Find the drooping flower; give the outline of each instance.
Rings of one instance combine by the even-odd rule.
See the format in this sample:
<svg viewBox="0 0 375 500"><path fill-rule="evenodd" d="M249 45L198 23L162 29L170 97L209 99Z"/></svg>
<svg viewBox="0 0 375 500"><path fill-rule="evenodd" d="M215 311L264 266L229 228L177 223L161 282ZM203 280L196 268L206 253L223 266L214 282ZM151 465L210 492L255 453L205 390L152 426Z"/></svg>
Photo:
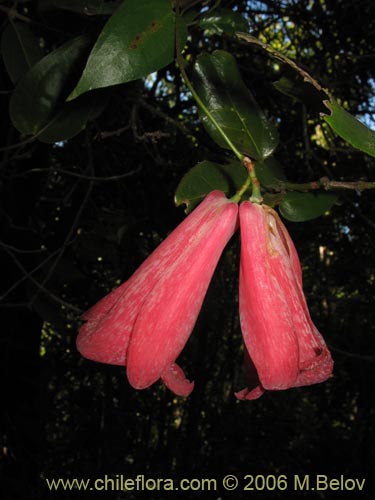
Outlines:
<svg viewBox="0 0 375 500"><path fill-rule="evenodd" d="M236 394L239 399L255 399L261 396L265 390L277 390L323 382L332 374L333 362L324 340L311 320L302 287L302 272L296 249L285 227L274 210L267 206L254 204L246 201L240 204L241 255L240 260L240 318L245 347L245 373L248 379L249 387Z"/></svg>
<svg viewBox="0 0 375 500"><path fill-rule="evenodd" d="M224 247L236 229L238 214L238 205L230 201L220 191L213 191L158 247L126 282L99 302L82 316L87 322L81 327L77 340L77 348L84 357L100 362L127 366L127 375L130 383L134 388L141 389L148 387L161 378L167 387L177 394L186 396L193 390L193 384L186 379L182 370L175 362L190 336L203 302L211 278Z"/></svg>

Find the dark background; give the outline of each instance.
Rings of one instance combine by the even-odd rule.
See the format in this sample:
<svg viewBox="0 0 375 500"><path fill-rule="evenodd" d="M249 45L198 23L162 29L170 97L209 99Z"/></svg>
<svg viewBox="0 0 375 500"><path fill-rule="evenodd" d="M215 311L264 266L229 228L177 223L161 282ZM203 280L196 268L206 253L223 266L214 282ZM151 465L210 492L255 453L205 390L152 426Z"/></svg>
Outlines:
<svg viewBox="0 0 375 500"><path fill-rule="evenodd" d="M99 364L82 359L74 347L81 313L125 279L183 218L183 208L174 208L173 195L181 176L201 159L219 160L223 154L201 128L194 105L173 64L157 72L155 79L116 86L104 113L81 134L62 144L47 145L36 141L1 152L0 202L1 328L1 462L3 499L81 498L88 494L81 491L49 492L44 478L96 478L111 473L133 478L139 473L152 478L220 478L230 473L242 478L247 474L287 474L291 486L293 474L324 474L333 478L367 478L364 492L312 492L274 491L196 492L181 494L183 498L293 498L297 495L312 498L369 498L373 496L374 446L374 244L375 229L373 192L341 191L340 202L327 215L305 223L286 223L302 260L306 295L314 321L324 335L335 361L334 377L321 385L267 394L255 402L236 402L234 392L243 388L241 341L238 313L238 235L232 239L218 266L195 330L179 361L190 378L195 380L195 390L188 399L177 398L158 383L147 390L137 392L128 385L124 368ZM374 106L375 3L371 1L222 1L221 5L241 11L248 18L251 34L275 41L356 114L370 124ZM224 48L236 56L244 79L261 106L278 124L281 142L276 154L291 181L306 182L326 175L335 180L374 180L374 160L338 140L321 124L318 113L276 91L270 84L287 70L276 66L260 48L241 43L225 35L208 37L193 27L188 50L193 60L201 51ZM49 50L83 31L99 31L106 19L59 10L52 15L42 15L35 1L18 1L16 5ZM1 142L6 147L22 140L9 121L8 103L12 85L0 62ZM159 499L173 496L166 492L100 492L98 498ZM0 3L9 9L14 1ZM8 22L4 11L1 26Z"/></svg>

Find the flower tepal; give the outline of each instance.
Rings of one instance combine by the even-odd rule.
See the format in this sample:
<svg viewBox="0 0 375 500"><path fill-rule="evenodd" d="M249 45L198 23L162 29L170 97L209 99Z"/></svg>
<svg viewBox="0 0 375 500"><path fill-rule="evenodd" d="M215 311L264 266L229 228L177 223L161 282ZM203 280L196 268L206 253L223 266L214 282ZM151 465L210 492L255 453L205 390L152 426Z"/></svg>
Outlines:
<svg viewBox="0 0 375 500"><path fill-rule="evenodd" d="M236 394L239 399L255 399L261 396L265 390L277 390L323 382L332 374L333 363L328 349L322 337L311 320L302 288L302 274L298 255L289 234L276 213L270 207L258 205L245 201L240 206L241 253L240 272L240 321L246 350L245 361L245 371L249 379L249 387Z"/></svg>
<svg viewBox="0 0 375 500"><path fill-rule="evenodd" d="M194 326L216 265L226 244L237 227L238 205L230 201L220 191L214 191L180 224L125 283L98 303L82 317L88 321L82 326L77 339L77 347L83 356L97 361L114 364L127 365L127 373L129 381L134 388L141 389L148 387L161 378L168 387L177 394L187 396L193 388L193 384L186 379L182 370L175 362L187 341Z"/></svg>

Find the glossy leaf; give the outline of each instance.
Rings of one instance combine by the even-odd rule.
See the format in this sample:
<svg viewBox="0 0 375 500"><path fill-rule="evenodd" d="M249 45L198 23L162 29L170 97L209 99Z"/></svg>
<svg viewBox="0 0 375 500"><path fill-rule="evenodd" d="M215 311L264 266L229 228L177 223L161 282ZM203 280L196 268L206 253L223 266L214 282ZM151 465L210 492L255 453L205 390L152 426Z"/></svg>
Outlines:
<svg viewBox="0 0 375 500"><path fill-rule="evenodd" d="M38 38L26 24L18 22L10 22L2 34L1 43L1 48L4 64L11 80L14 84L38 61L44 56L43 51L40 46Z"/></svg>
<svg viewBox="0 0 375 500"><path fill-rule="evenodd" d="M243 166L239 163L233 162L224 165L208 161L204 161L199 163L185 174L178 186L175 195L175 202L177 206L184 204L186 205L186 213L191 212L207 194L214 190L219 190L223 192L228 196L232 195L246 182L247 174Z"/></svg>
<svg viewBox="0 0 375 500"><path fill-rule="evenodd" d="M252 95L243 82L235 60L230 54L224 51L215 51L212 55L204 54L199 57L195 66L195 88L206 106L229 138L239 150L255 159L262 160L271 155L278 143L278 134L276 128L267 119L256 103ZM218 145L228 150L228 146L218 131L206 117L202 116L205 128Z"/></svg>
<svg viewBox="0 0 375 500"><path fill-rule="evenodd" d="M86 54L91 44L89 37L81 36L70 41L47 55L28 71L19 82L10 100L10 115L14 126L23 134L36 136L46 129L52 120L56 120L56 115L62 111L64 100L69 90L69 84L76 70L82 63L82 59Z"/></svg>
<svg viewBox="0 0 375 500"><path fill-rule="evenodd" d="M174 60L175 42L175 16L169 0L128 0L123 2L104 27L90 55L80 80L70 96L69 101L90 90L120 84L140 78L167 65Z"/></svg>
<svg viewBox="0 0 375 500"><path fill-rule="evenodd" d="M331 115L324 115L325 120L337 134L354 147L363 151L372 156L375 156L375 132L367 127L344 109L333 99L329 101L324 102L331 112Z"/></svg>
<svg viewBox="0 0 375 500"><path fill-rule="evenodd" d="M216 11L210 14L204 15L199 21L199 26L204 29L206 35L219 34L226 33L230 35L234 35L236 31L247 31L248 27L248 24L244 17L239 13L229 9L221 9L220 11Z"/></svg>
<svg viewBox="0 0 375 500"><path fill-rule="evenodd" d="M271 187L277 185L279 181L286 180L286 177L284 173L283 168L279 162L273 157L269 157L262 162L256 162L255 164L257 177L262 187Z"/></svg>
<svg viewBox="0 0 375 500"><path fill-rule="evenodd" d="M334 205L337 200L337 196L335 194L323 192L315 193L288 192L284 197L279 207L280 212L284 218L294 222L300 222L313 219L322 215L330 209Z"/></svg>
<svg viewBox="0 0 375 500"><path fill-rule="evenodd" d="M109 94L100 91L94 91L81 97L72 102L64 103L61 109L51 120L48 124L38 136L38 138L41 142L52 143L70 139L85 129L87 123L93 120L102 113L108 101Z"/></svg>
<svg viewBox="0 0 375 500"><path fill-rule="evenodd" d="M106 2L102 0L40 0L38 5L39 9L44 10L49 10L55 8L66 10L90 16L99 15L111 15L114 11L119 5L119 2L114 1Z"/></svg>

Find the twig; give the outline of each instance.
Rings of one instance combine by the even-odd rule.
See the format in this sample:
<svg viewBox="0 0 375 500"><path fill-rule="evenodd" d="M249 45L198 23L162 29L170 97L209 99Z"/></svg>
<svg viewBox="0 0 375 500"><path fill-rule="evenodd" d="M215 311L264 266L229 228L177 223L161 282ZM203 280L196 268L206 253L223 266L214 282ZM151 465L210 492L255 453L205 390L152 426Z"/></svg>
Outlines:
<svg viewBox="0 0 375 500"><path fill-rule="evenodd" d="M45 252L48 250L45 248L43 248L31 250L22 249L15 247L14 246L0 240L0 246L4 248L6 248L16 253L26 254L30 254L41 253Z"/></svg>
<svg viewBox="0 0 375 500"><path fill-rule="evenodd" d="M137 168L126 173L112 176L101 177L93 176L89 176L59 168L51 167L53 168L35 168L19 174L14 175L14 177L22 177L30 173L51 172L55 172L77 178L95 182L99 182L116 181L136 174L141 171L142 167L140 164Z"/></svg>
<svg viewBox="0 0 375 500"><path fill-rule="evenodd" d="M354 353L349 352L332 346L333 345L329 345L329 347L332 351L336 352L345 356L354 358L367 361L375 361L375 355L365 355Z"/></svg>
<svg viewBox="0 0 375 500"><path fill-rule="evenodd" d="M39 282L34 278L27 271L21 263L10 250L4 247L4 251L10 256L17 266L24 274L26 280L26 277L38 288L39 292L41 291L52 298L56 302L65 307L74 311L80 315L82 314L82 310L73 305L66 302L62 299L49 290L45 288L43 284ZM31 302L25 305L26 307L30 308L33 302L38 294L36 294Z"/></svg>
<svg viewBox="0 0 375 500"><path fill-rule="evenodd" d="M14 19L15 18L27 23L29 23L33 22L31 19L23 15L18 13L16 9L3 6L0 5L0 11L1 11L7 14L10 19Z"/></svg>
<svg viewBox="0 0 375 500"><path fill-rule="evenodd" d="M36 273L40 269L46 265L50 260L60 252L60 248L52 253L45 259L33 269L29 271L24 270L24 275L16 282L7 290L0 296L0 301L5 299L10 293L18 287L21 283L27 279L31 279L32 275ZM12 252L5 246L4 249L9 255ZM70 240L69 245L73 243L76 240ZM14 257L12 254L12 258Z"/></svg>
<svg viewBox="0 0 375 500"><path fill-rule="evenodd" d="M285 181L279 181L272 187L278 191L282 191L287 189L291 190L304 192L312 190L317 190L322 188L326 190L331 190L340 189L362 191L368 189L375 189L375 182L365 181L356 181L352 182L340 181L330 181L327 177L323 177L318 180L305 183L293 183Z"/></svg>
<svg viewBox="0 0 375 500"><path fill-rule="evenodd" d="M180 130L185 134L193 137L193 135L191 131L182 123L172 118L167 114L160 110L152 106L146 102L142 100L139 103L139 105L146 109L155 115L160 117Z"/></svg>
<svg viewBox="0 0 375 500"><path fill-rule="evenodd" d="M92 191L94 185L94 181L90 180L86 193L82 202L77 212L73 222L70 228L63 244L55 260L51 266L47 274L41 284L43 288L53 274L64 253L67 246L79 221L85 207L88 201ZM88 158L88 170L93 174L93 162L92 145L86 131L86 142ZM37 291L33 298L30 300L29 305L31 306L37 298L39 291Z"/></svg>

